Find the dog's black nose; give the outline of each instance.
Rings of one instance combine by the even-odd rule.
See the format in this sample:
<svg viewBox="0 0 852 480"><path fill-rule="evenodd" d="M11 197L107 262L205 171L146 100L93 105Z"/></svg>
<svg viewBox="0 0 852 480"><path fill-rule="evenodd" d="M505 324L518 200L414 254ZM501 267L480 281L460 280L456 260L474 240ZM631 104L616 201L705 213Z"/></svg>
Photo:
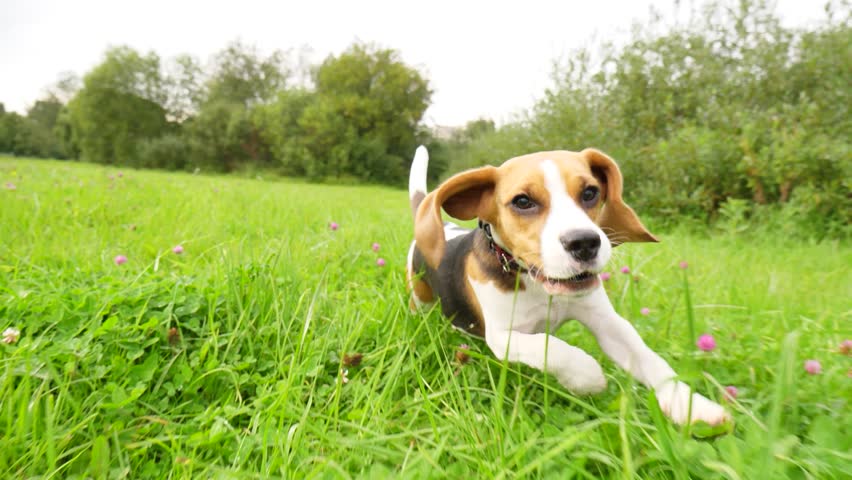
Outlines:
<svg viewBox="0 0 852 480"><path fill-rule="evenodd" d="M579 231L574 231L564 234L560 237L560 241L566 251L579 261L589 261L595 258L599 250L601 243L600 236L595 232L591 230L583 230Z"/></svg>

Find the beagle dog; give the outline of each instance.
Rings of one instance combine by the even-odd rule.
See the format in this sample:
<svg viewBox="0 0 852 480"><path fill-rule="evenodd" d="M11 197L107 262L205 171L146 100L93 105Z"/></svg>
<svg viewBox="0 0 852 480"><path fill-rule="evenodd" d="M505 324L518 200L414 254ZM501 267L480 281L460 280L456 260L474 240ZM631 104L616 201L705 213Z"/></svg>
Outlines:
<svg viewBox="0 0 852 480"><path fill-rule="evenodd" d="M551 374L565 387L578 395L603 391L608 383L598 362L587 353L550 334L568 319L576 319L591 330L605 354L645 385L654 389L662 411L678 424L701 421L714 425L729 421L729 415L720 405L697 393L692 393L666 361L645 344L631 324L615 312L598 276L610 258L613 247L625 242L657 242L622 198L622 176L616 162L598 150L540 152L513 158L498 167L486 166L456 174L427 195L426 184L428 154L423 145L417 149L410 172L409 192L414 218L415 239L408 253L407 276L412 311L440 300L442 311L458 329L483 338L497 358L520 362ZM470 230L442 220L441 209L458 220L479 219L479 228Z"/></svg>

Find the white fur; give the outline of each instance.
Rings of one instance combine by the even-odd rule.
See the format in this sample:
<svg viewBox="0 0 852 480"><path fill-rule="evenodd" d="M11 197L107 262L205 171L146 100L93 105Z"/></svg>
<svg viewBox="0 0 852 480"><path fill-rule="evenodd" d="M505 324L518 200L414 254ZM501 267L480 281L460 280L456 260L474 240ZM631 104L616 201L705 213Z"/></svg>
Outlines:
<svg viewBox="0 0 852 480"><path fill-rule="evenodd" d="M576 393L594 393L602 391L606 386L606 380L599 364L584 351L546 333L548 318L552 319L551 332L561 323L559 311L562 306L554 302L551 313L548 317L548 302L537 295L519 291L517 297L512 293L501 292L491 283L481 283L469 277L470 283L480 304L485 322L486 342L497 358L526 364L554 375L563 386Z"/></svg>
<svg viewBox="0 0 852 480"><path fill-rule="evenodd" d="M427 192L427 173L429 158L427 149L422 145L417 148L411 167L409 181L409 198L412 198L419 192L425 195Z"/></svg>
<svg viewBox="0 0 852 480"><path fill-rule="evenodd" d="M541 167L545 175L545 186L550 195L550 210L541 234L541 253L543 274L551 278L567 278L581 273L585 270L600 272L608 261L611 254L611 245L607 237L603 232L576 203L568 194L565 185L558 168L553 161L548 160L541 163ZM562 236L575 230L591 230L598 234L601 240L601 244L596 260L591 264L581 264L572 257L565 249L560 240Z"/></svg>
<svg viewBox="0 0 852 480"><path fill-rule="evenodd" d="M470 232L471 230L462 227L454 223L450 222L446 222L444 225L444 229L445 239L448 243L452 239L466 234Z"/></svg>
<svg viewBox="0 0 852 480"><path fill-rule="evenodd" d="M602 286L581 297L553 296L548 315L548 294L528 275L524 275L526 290L516 292L500 292L492 282L480 283L472 278L468 279L481 306L485 323L486 342L497 358L520 362L544 371L546 354L546 371L554 375L563 386L578 394L599 392L607 386L599 364L585 352L547 333L549 323L551 333L568 319L576 319L592 331L605 354L649 388L654 388L662 411L679 424L687 423L691 389L686 384L674 380L677 375L667 362L647 346L630 323L615 312ZM717 424L729 418L722 407L694 392L692 399L692 421L701 420L711 424Z"/></svg>

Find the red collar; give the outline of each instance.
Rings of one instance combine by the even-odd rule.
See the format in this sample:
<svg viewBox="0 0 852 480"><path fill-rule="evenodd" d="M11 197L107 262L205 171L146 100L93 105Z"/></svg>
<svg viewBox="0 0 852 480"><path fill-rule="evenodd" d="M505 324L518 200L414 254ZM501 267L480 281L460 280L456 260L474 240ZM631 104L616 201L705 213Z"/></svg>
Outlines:
<svg viewBox="0 0 852 480"><path fill-rule="evenodd" d="M479 219L479 225L489 242L489 249L496 255L497 259L505 273L517 272L521 273L527 271L520 266L511 253L505 250L494 241L490 225Z"/></svg>

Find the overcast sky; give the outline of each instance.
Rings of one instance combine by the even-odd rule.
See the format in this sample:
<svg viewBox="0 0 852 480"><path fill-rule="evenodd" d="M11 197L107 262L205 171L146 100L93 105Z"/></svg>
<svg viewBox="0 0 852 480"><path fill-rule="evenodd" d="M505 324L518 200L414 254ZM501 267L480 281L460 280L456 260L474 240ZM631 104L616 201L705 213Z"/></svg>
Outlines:
<svg viewBox="0 0 852 480"><path fill-rule="evenodd" d="M310 47L314 61L340 52L355 41L371 42L400 51L405 62L418 68L427 75L435 92L425 120L431 125L458 125L483 116L502 122L510 120L514 113L531 106L548 86L553 61L580 47L605 39L624 40L634 21L646 19L651 4L672 19L675 1L583 0L504 2L497 1L435 0L415 2L399 0L279 1L232 0L227 2L168 0L125 1L117 0L0 0L0 101L10 110L24 112L64 70L83 74L99 62L107 45L128 45L140 51L155 50L163 59L185 52L204 60L236 38L258 46L262 52ZM779 0L777 10L786 25L809 25L823 17L822 0ZM681 0L680 11L687 11L690 0Z"/></svg>

